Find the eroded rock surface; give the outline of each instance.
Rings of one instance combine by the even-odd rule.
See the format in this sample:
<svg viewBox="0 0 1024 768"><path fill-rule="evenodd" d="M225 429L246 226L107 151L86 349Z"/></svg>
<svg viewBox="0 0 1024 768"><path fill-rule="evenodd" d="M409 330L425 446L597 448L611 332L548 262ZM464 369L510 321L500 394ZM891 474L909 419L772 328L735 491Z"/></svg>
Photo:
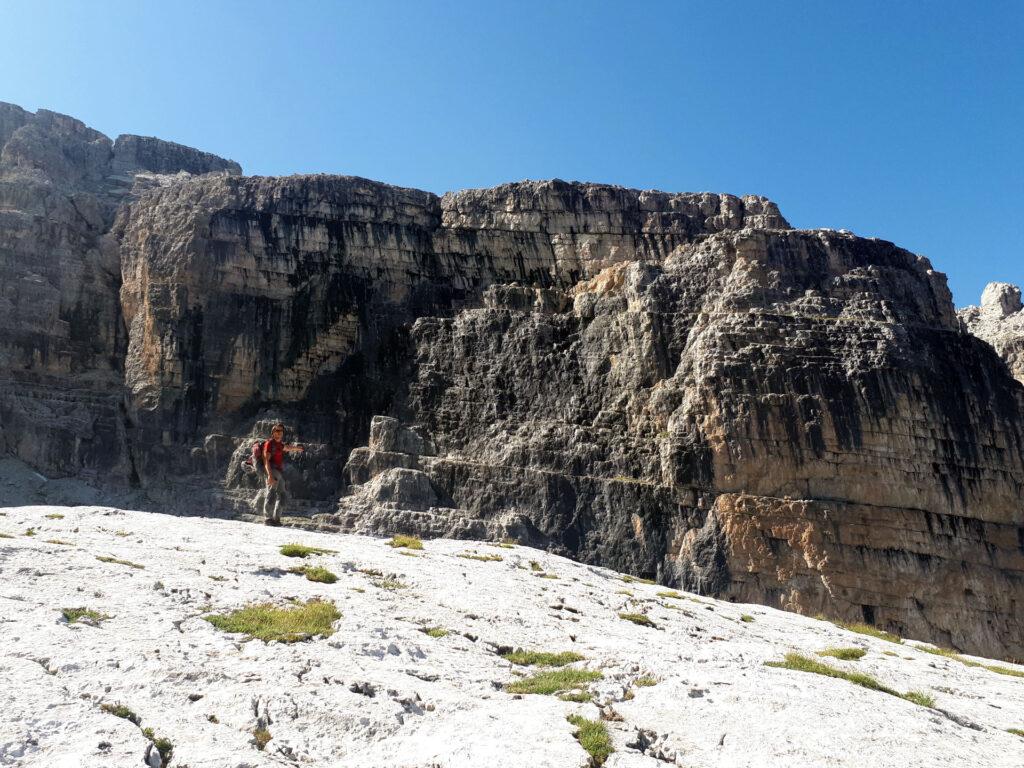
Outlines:
<svg viewBox="0 0 1024 768"><path fill-rule="evenodd" d="M7 508L0 520L3 581L0 587L0 689L16 692L0 711L0 764L29 767L137 768L153 750L144 728L173 746L172 767L323 765L342 767L585 768L591 764L566 717L603 721L613 749L605 768L659 768L666 765L791 768L885 766L940 768L952 765L1018 768L1024 761L1024 739L1007 731L1024 726L1024 667L977 658L937 656L910 638L900 644L843 630L833 624L756 605L738 605L676 591L526 547L434 539L413 553L379 538L270 529L241 523L90 507L35 507ZM311 599L333 602L340 614L329 636L293 643L267 643L217 629L204 618L256 603L286 608ZM581 702L505 688L551 668L515 664L500 655L514 649L578 655L565 669L598 678L567 685ZM791 653L876 680L888 693L817 674L769 666ZM282 556L280 546L295 541L326 551L303 560ZM312 583L292 568L316 565L337 575L336 583ZM831 647L864 654L852 662L816 655ZM64 611L73 607L95 612L70 621ZM645 616L651 625L638 625L623 616ZM921 704L899 697L913 691Z"/></svg>
<svg viewBox="0 0 1024 768"><path fill-rule="evenodd" d="M1024 392L997 355L957 318L943 277L924 259L884 241L829 230L795 231L764 197L652 192L561 181L525 182L443 195L341 176L240 177L236 165L201 152L134 136L111 141L69 117L0 110L3 285L1 352L9 363L0 394L3 448L45 471L137 484L163 505L224 514L244 507L256 479L239 471L252 443L280 418L310 450L286 468L299 515L325 528L515 540L719 596L858 620L990 655L1024 656L1020 607L1024 602ZM978 314L1014 318L1020 301L1000 288Z"/></svg>
<svg viewBox="0 0 1024 768"><path fill-rule="evenodd" d="M1005 361L1016 379L1024 384L1024 312L1022 308L1020 287L1011 284L994 282L987 285L981 297L981 305L963 308L958 314L972 334L988 342Z"/></svg>

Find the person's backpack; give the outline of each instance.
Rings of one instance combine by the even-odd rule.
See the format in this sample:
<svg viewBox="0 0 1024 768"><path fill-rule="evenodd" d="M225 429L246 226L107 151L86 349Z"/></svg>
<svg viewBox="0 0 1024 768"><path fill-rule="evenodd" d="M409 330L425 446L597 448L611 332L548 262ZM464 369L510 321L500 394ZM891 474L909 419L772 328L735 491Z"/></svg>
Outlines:
<svg viewBox="0 0 1024 768"><path fill-rule="evenodd" d="M243 462L242 469L247 472L252 473L257 472L257 467L262 466L263 462L263 454L265 445L265 441L258 441L252 445L250 457Z"/></svg>

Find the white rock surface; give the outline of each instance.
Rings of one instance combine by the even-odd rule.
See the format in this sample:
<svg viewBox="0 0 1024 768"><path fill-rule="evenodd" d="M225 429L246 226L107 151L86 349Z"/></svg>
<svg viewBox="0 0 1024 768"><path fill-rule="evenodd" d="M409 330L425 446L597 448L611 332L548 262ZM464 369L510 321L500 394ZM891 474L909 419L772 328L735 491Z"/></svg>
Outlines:
<svg viewBox="0 0 1024 768"><path fill-rule="evenodd" d="M304 765L370 768L379 766L570 767L589 765L566 715L600 716L599 707L540 695L512 696L502 687L533 668L514 667L495 653L501 646L582 653L581 666L602 671L605 679L592 685L616 747L607 768L677 766L1007 766L1024 766L1024 739L1005 730L1024 727L1024 680L843 630L821 621L756 606L660 597L663 587L623 581L619 575L533 550L447 540L428 541L416 557L379 539L267 528L239 522L175 517L105 508L33 506L2 509L0 551L0 765L90 768L143 765L149 742L137 725L101 711L101 703L126 703L152 729L175 744L171 767L208 768ZM343 612L332 636L294 644L265 643L218 631L201 616L251 603L328 598ZM829 677L764 666L792 649L810 655L829 646L859 646L868 652L859 662L822 659L833 666L868 673L893 689L923 691L935 697L935 710ZM339 574L336 584L317 584L286 571L300 562L280 555L279 546L292 540L337 551L310 560ZM61 609L82 606L111 615L97 626L63 621ZM358 568L392 574L408 587L387 591ZM619 618L619 612L646 612L658 628L644 628ZM257 750L252 732L263 724L273 737L264 751ZM504 558L485 562L457 557L472 550ZM445 626L452 634L434 639L421 631L424 626ZM141 564L142 569L96 559L107 555ZM633 685L645 674L659 680L652 688ZM530 561L558 579L542 578Z"/></svg>

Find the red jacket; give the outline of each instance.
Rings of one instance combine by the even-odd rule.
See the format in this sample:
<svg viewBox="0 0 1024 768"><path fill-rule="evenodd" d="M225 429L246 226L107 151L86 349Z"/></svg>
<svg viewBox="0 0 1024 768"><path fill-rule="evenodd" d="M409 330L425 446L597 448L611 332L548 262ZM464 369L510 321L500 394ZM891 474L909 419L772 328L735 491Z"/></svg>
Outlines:
<svg viewBox="0 0 1024 768"><path fill-rule="evenodd" d="M284 443L271 439L264 442L263 449L264 456L268 458L270 466L277 469L283 469L284 452Z"/></svg>

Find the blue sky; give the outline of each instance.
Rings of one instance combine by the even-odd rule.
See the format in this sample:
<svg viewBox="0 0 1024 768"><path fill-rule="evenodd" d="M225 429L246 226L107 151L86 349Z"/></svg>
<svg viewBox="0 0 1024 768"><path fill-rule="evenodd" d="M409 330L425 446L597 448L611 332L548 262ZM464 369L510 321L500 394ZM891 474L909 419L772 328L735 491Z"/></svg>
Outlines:
<svg viewBox="0 0 1024 768"><path fill-rule="evenodd" d="M0 0L0 100L66 112L105 132L155 135L229 156L251 174L342 172L440 192L513 180L558 177L668 190L755 193L772 197L795 226L847 228L863 235L883 237L930 258L936 268L947 273L958 304L974 303L987 280L1024 282L1024 2L768 2L591 2L548 0L544 2L262 2L65 2Z"/></svg>

